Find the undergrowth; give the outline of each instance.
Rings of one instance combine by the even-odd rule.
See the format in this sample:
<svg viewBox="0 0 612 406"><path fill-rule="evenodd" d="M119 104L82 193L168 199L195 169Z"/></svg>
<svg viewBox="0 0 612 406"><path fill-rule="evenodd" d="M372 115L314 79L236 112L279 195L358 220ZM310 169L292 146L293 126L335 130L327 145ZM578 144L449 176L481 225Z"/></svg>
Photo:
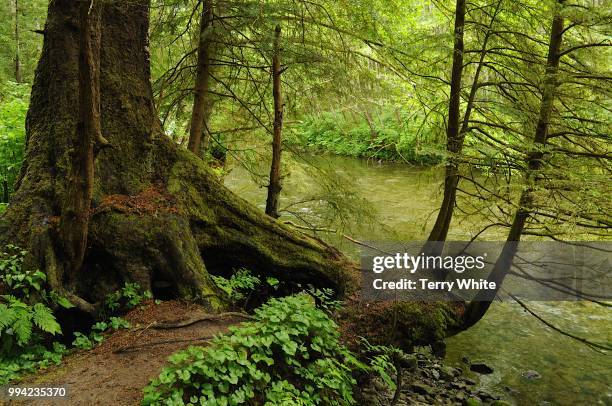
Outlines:
<svg viewBox="0 0 612 406"><path fill-rule="evenodd" d="M444 146L432 135L419 135L419 126L408 117L397 118L390 114L384 115L370 125L364 120L358 121L346 120L341 114L328 112L317 116L308 116L288 134L287 143L299 147L304 147L321 152L347 156L369 158L393 161L401 161L421 165L432 165L440 163L444 157Z"/></svg>
<svg viewBox="0 0 612 406"><path fill-rule="evenodd" d="M6 384L27 373L31 373L54 364L59 364L68 350L66 346L56 340L62 331L54 313L55 309L64 308L68 309L74 307L66 298L46 288L46 275L38 270L25 270L23 264L27 252L13 245L7 245L0 252L0 298L0 385ZM131 327L128 322L120 317L114 316L140 305L144 300L151 297L150 292L143 292L138 284L126 283L121 289L109 295L105 299L100 321L93 325L89 334L78 332L74 334L73 347L79 349L91 349L104 340L103 332Z"/></svg>
<svg viewBox="0 0 612 406"><path fill-rule="evenodd" d="M340 342L337 324L322 310L317 308L311 296L304 294L272 299L255 311L254 320L230 329L230 333L216 336L209 347L191 347L170 357L168 366L144 390L144 405L160 404L171 405L194 404L217 405L254 404L279 405L343 405L354 404L353 388L356 383L352 371L368 369Z"/></svg>

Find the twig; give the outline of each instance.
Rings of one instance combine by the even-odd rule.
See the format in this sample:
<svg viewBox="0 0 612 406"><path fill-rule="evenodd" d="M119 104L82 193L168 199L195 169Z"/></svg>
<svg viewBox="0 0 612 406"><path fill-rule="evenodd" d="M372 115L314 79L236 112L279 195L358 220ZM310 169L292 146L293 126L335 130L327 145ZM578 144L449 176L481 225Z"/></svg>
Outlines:
<svg viewBox="0 0 612 406"><path fill-rule="evenodd" d="M520 300L515 296L509 292L505 292L512 298L525 310L541 322L550 328L559 333L587 345L591 348L599 352L612 350L612 346L596 343L562 330L544 319L529 308Z"/></svg>

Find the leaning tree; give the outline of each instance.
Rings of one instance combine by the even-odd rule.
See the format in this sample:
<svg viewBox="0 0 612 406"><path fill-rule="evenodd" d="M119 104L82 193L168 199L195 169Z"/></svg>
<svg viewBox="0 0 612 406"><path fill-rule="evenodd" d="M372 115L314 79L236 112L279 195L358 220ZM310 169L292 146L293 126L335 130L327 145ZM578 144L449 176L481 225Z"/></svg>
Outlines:
<svg viewBox="0 0 612 406"><path fill-rule="evenodd" d="M12 241L28 249L27 266L45 271L50 288L65 295L82 311L92 313L105 295L129 281L155 291L156 286L163 286L176 297L196 297L211 309L222 308L223 300L209 274L229 274L232 269L246 267L261 275L270 275L289 283L332 288L346 298L358 285L358 273L355 266L336 250L319 240L301 234L279 223L224 187L197 156L173 143L163 132L153 101L150 79L149 42L149 0L100 1L99 55L100 122L102 135L111 146L96 153L92 196L88 219L87 246L82 264L76 272L70 271L70 256L60 234L69 188L75 157L73 139L78 127L79 83L79 3L71 0L52 0L49 6L42 53L36 73L27 120L26 159L9 209L0 219L0 246ZM404 340L417 333L423 341L443 338L448 326L457 324L448 306L425 306L413 303L397 303L377 307L373 314L393 339ZM360 310L348 319L371 323ZM354 303L361 311L367 307Z"/></svg>

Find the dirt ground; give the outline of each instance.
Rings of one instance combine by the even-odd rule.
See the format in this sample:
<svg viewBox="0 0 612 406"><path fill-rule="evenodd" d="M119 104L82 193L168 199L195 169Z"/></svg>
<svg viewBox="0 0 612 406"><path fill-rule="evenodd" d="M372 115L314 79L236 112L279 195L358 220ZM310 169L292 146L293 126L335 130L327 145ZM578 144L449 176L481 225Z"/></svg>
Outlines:
<svg viewBox="0 0 612 406"><path fill-rule="evenodd" d="M156 305L151 302L128 313L124 318L131 322L132 328L115 332L107 337L98 347L89 351L79 351L65 357L61 365L53 367L26 378L15 386L68 386L68 398L60 400L53 399L12 402L10 404L51 405L138 405L142 398L142 388L148 384L151 379L157 376L171 354L192 345L206 345L207 341L218 333L226 331L228 327L244 320L233 318L226 318L218 320L204 321L185 327L173 329L153 329L156 323L178 322L195 318L206 313L199 306L189 303L177 301L169 301Z"/></svg>

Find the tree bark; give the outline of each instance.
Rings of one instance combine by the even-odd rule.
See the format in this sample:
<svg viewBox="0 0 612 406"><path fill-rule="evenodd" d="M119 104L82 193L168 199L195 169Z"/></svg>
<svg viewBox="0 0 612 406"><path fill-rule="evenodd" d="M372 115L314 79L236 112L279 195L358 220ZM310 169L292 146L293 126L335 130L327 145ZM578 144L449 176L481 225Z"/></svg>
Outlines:
<svg viewBox="0 0 612 406"><path fill-rule="evenodd" d="M488 279L490 282L495 282L498 290L511 267L513 259L517 251L518 245L526 224L533 212L534 186L543 165L544 154L543 150L547 143L547 139L558 82L557 76L559 68L560 52L563 36L564 18L557 9L552 21L546 68L546 76L544 82L538 120L533 139L533 147L527 157L527 169L524 175L524 180L527 186L521 194L517 210L515 214L511 228L507 237L507 241ZM464 319L465 328L470 327L476 323L484 316L491 305L491 301L485 299L490 293L481 291L467 307ZM558 5L564 3L559 0Z"/></svg>
<svg viewBox="0 0 612 406"><path fill-rule="evenodd" d="M15 81L18 83L22 83L21 65L20 56L20 43L19 20L19 5L18 0L14 0L15 18L14 32L15 38Z"/></svg>
<svg viewBox="0 0 612 406"><path fill-rule="evenodd" d="M197 155L200 155L202 144L202 135L205 135L204 147L208 148L208 140L209 134L207 122L210 100L209 90L210 74L210 54L211 40L210 30L213 20L213 7L212 0L204 0L200 23L200 29L198 47L198 64L195 84L194 89L195 93L190 128L190 135L188 145L188 149Z"/></svg>
<svg viewBox="0 0 612 406"><path fill-rule="evenodd" d="M475 101L476 94L479 88L479 81L487 51L488 42L490 38L493 25L501 8L503 0L499 0L497 4L486 31L483 41L477 66L472 83L461 125L457 133L454 125L458 126L458 122L449 128L452 132L447 133L447 150L451 155L449 164L446 166L443 201L435 223L428 240L434 242L445 241L447 237L456 204L456 194L459 182L459 172L458 164L452 160L456 159L456 155L461 153L463 146L465 137L469 130L469 122ZM450 104L454 107L449 109L449 116L452 114L458 114L459 102L453 99ZM464 14L460 20L464 20L465 14L465 8L456 11ZM448 136L457 137L454 142L448 141ZM461 40L460 48L463 54L463 44ZM453 103L457 103L457 110L455 110ZM453 73L456 67L453 63ZM451 83L451 94L453 92Z"/></svg>
<svg viewBox="0 0 612 406"><path fill-rule="evenodd" d="M100 44L100 30L99 7L94 4L94 0L79 1L79 35L78 82L78 121L76 131L72 140L71 163L66 194L62 205L59 232L67 264L66 265L67 281L74 279L82 264L86 252L90 205L93 193L94 171L94 143L101 131L100 124L100 81L99 66Z"/></svg>
<svg viewBox="0 0 612 406"><path fill-rule="evenodd" d="M452 66L448 124L447 127L447 151L450 155L445 171L444 194L443 200L436 221L428 238L429 241L445 241L448 232L456 199L456 192L458 181L458 165L456 161L456 154L461 150L461 144L459 135L461 90L463 69L464 39L465 13L466 13L465 0L457 0L455 12L453 66Z"/></svg>
<svg viewBox="0 0 612 406"><path fill-rule="evenodd" d="M274 114L273 132L272 153L272 160L269 181L266 208L266 214L275 218L279 217L278 213L280 193L282 189L281 178L282 131L283 125L283 103L281 89L281 72L280 49L280 43L281 27L277 24L275 31L273 50L273 64L272 68L273 82Z"/></svg>

